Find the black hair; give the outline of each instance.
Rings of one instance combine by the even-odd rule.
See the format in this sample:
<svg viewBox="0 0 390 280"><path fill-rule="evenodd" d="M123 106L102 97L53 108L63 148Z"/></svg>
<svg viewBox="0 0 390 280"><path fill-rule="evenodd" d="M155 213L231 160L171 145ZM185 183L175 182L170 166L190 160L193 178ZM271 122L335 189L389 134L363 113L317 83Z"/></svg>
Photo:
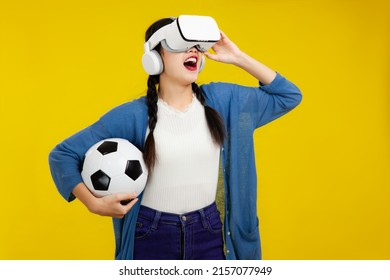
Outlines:
<svg viewBox="0 0 390 280"><path fill-rule="evenodd" d="M159 84L160 75L150 75L147 81L147 91L146 100L148 107L148 119L149 133L146 139L143 154L144 161L150 173L152 173L155 163L157 159L154 136L154 131L157 121L157 114L158 106L157 108L158 96L156 84ZM218 112L206 104L204 94L201 88L194 82L192 85L192 89L200 103L205 107L205 112L206 118L211 135L213 139L217 144L222 145L225 138L225 129L223 121ZM163 18L152 24L147 30L145 34L145 42L160 28L173 22L174 18ZM154 48L159 52L161 51L161 43Z"/></svg>

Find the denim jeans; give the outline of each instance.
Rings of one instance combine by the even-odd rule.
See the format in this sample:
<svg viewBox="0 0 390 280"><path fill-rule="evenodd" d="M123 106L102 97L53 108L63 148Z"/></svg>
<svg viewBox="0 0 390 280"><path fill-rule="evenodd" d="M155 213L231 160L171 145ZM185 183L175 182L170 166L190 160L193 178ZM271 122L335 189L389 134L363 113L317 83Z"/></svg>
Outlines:
<svg viewBox="0 0 390 280"><path fill-rule="evenodd" d="M134 255L134 259L143 260L202 260L216 260L225 259L223 248L222 225L220 218L220 214L214 202L209 206L199 210L180 215L161 212L155 210L144 206L140 206L135 233Z"/></svg>

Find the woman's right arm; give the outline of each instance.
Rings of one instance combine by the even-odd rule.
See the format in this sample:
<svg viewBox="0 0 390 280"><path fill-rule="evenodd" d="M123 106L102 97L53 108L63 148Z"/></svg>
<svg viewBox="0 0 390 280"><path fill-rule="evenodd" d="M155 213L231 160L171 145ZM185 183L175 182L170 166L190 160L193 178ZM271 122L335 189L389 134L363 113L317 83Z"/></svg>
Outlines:
<svg viewBox="0 0 390 280"><path fill-rule="evenodd" d="M52 177L55 184L59 192L66 201L73 201L76 197L87 207L90 212L104 216L121 217L126 214L137 201L135 195L131 193L110 195L103 197L95 197L89 190L83 182L81 175L82 166L85 154L90 147L101 140L109 138L123 138L127 139L140 148L143 138L139 136L144 132L144 126L146 127L147 114L143 115L144 111L141 106L143 102L132 103L128 103L115 108L100 118L97 122L66 139L56 146L49 154L49 164ZM123 201L128 200L132 201L124 206Z"/></svg>

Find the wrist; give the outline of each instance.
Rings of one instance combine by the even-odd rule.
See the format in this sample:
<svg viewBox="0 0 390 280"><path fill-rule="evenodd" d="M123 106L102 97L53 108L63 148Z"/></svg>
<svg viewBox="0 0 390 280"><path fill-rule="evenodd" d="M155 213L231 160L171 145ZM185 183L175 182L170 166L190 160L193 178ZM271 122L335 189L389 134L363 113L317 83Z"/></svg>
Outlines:
<svg viewBox="0 0 390 280"><path fill-rule="evenodd" d="M250 58L247 54L242 51L239 51L235 57L234 65L241 68L245 69L249 62L250 62Z"/></svg>
<svg viewBox="0 0 390 280"><path fill-rule="evenodd" d="M264 85L270 84L275 77L276 76L276 72L260 62L252 57L243 52L241 52L241 53L237 58L237 63L236 65L253 76Z"/></svg>
<svg viewBox="0 0 390 280"><path fill-rule="evenodd" d="M77 198L79 200L83 203L90 212L94 213L98 213L100 208L100 199L94 196L92 193L83 182L81 182L73 189L73 193Z"/></svg>
<svg viewBox="0 0 390 280"><path fill-rule="evenodd" d="M84 203L87 208L89 211L90 212L94 214L100 214L101 204L101 200L98 198L92 195L92 197L91 197Z"/></svg>

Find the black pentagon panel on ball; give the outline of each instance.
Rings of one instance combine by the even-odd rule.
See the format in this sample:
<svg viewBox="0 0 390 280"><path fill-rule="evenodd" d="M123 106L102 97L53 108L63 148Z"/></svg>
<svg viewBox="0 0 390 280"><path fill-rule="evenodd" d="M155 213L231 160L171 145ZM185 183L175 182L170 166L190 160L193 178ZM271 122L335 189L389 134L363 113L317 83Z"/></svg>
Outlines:
<svg viewBox="0 0 390 280"><path fill-rule="evenodd" d="M128 160L127 163L125 174L135 181L136 180L141 176L143 172L142 167L139 161L137 160Z"/></svg>
<svg viewBox="0 0 390 280"><path fill-rule="evenodd" d="M94 189L100 191L106 191L108 190L111 178L101 170L98 170L98 171L91 175L91 179Z"/></svg>
<svg viewBox="0 0 390 280"><path fill-rule="evenodd" d="M106 155L113 152L116 152L118 148L118 144L117 142L109 141L104 141L97 149L102 155Z"/></svg>

